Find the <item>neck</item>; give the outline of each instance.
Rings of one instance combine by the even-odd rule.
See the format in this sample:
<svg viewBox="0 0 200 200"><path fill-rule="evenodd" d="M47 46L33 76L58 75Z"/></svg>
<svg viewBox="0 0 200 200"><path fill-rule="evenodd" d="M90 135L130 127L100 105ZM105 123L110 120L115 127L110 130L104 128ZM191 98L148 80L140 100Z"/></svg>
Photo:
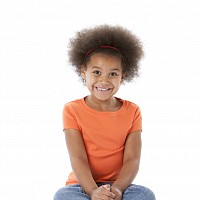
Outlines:
<svg viewBox="0 0 200 200"><path fill-rule="evenodd" d="M85 100L86 104L91 108L95 110L102 111L112 111L110 112L118 110L121 106L121 102L120 102L114 97L111 98L107 100L103 101L104 100L99 100L94 97L92 95L88 96L87 96Z"/></svg>

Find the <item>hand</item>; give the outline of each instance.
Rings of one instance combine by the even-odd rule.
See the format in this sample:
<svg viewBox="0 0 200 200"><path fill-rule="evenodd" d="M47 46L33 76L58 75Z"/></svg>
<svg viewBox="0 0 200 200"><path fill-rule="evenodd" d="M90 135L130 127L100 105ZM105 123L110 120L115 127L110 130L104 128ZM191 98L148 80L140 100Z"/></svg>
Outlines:
<svg viewBox="0 0 200 200"><path fill-rule="evenodd" d="M111 186L111 192L115 194L115 198L113 199L118 200L122 200L122 191L120 191L117 187L113 186Z"/></svg>
<svg viewBox="0 0 200 200"><path fill-rule="evenodd" d="M91 200L114 200L115 198L115 193L114 195L111 191L110 193L110 185L104 185L97 188L98 189L93 190L91 196Z"/></svg>

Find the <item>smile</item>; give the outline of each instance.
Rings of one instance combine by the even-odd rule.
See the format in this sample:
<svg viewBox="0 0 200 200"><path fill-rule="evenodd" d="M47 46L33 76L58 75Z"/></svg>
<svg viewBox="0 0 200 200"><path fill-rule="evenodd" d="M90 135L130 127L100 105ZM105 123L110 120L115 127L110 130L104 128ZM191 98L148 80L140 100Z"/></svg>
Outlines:
<svg viewBox="0 0 200 200"><path fill-rule="evenodd" d="M111 90L111 88L107 88L95 87L98 91L107 91Z"/></svg>

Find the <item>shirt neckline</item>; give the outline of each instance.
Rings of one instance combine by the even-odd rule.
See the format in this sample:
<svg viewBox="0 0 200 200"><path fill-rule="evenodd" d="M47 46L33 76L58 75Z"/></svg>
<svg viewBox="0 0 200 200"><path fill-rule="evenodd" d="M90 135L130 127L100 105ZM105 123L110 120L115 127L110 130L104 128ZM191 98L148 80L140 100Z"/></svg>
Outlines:
<svg viewBox="0 0 200 200"><path fill-rule="evenodd" d="M98 111L91 108L86 104L85 100L86 96L84 98L80 99L80 104L81 102L82 107L88 111L94 114L101 115L112 115L121 114L124 110L126 105L125 105L126 103L127 102L117 97L115 97L116 99L122 102L122 105L118 110L114 111Z"/></svg>

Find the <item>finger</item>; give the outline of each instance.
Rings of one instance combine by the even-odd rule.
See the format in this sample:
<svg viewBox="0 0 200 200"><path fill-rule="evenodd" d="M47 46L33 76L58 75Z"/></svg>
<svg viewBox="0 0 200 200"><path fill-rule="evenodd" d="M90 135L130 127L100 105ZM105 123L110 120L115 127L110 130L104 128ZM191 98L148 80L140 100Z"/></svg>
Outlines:
<svg viewBox="0 0 200 200"><path fill-rule="evenodd" d="M111 188L110 185L103 185L103 189L104 188L109 191L110 191Z"/></svg>
<svg viewBox="0 0 200 200"><path fill-rule="evenodd" d="M113 198L105 196L101 196L94 199L95 200L114 200L116 198Z"/></svg>
<svg viewBox="0 0 200 200"><path fill-rule="evenodd" d="M102 192L102 194L108 197L114 198L115 196L115 194L106 189L105 188Z"/></svg>
<svg viewBox="0 0 200 200"><path fill-rule="evenodd" d="M98 195L97 193L98 197L108 200L107 199L109 200L110 198L113 199L114 199L116 195L114 193L110 192L110 185L102 185L104 186L100 186L98 189Z"/></svg>
<svg viewBox="0 0 200 200"><path fill-rule="evenodd" d="M114 199L116 195L114 193L110 192L110 196L108 197L112 197L110 198Z"/></svg>

